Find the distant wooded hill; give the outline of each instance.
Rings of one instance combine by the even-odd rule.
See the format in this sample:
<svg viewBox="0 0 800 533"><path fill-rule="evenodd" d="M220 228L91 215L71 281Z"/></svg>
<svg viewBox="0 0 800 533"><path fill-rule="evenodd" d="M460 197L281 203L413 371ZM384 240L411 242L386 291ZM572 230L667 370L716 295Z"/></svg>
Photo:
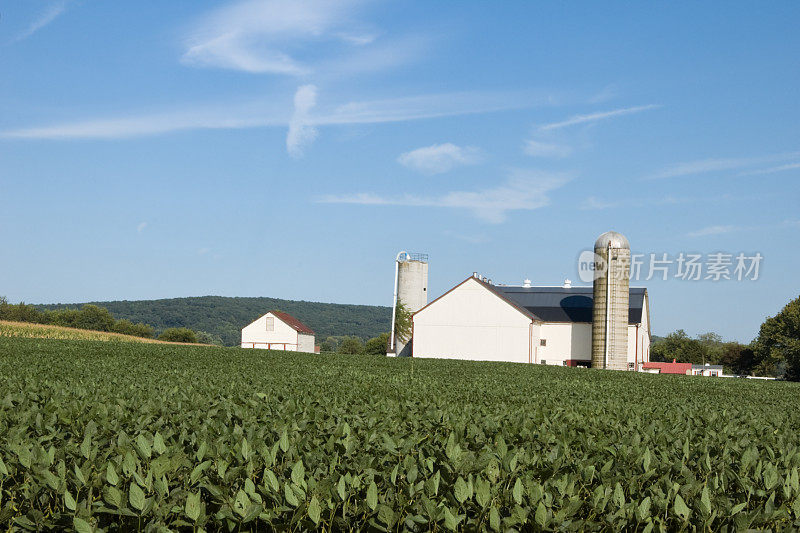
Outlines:
<svg viewBox="0 0 800 533"><path fill-rule="evenodd" d="M324 303L286 300L262 297L234 297L204 296L153 300L88 302L108 309L116 318L149 324L158 332L170 327L184 327L218 336L225 345L234 346L240 342L240 329L270 310L279 310L289 313L308 325L315 331L318 344L330 336L356 336L366 340L389 331L391 322L391 307ZM84 304L50 304L35 306L39 309L56 309L68 307L79 307Z"/></svg>

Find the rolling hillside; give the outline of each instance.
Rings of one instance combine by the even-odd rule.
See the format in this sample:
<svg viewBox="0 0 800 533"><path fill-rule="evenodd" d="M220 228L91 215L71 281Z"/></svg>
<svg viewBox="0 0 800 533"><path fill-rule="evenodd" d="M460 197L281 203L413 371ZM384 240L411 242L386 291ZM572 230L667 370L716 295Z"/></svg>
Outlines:
<svg viewBox="0 0 800 533"><path fill-rule="evenodd" d="M391 319L391 307L338 304L286 300L263 297L235 297L204 296L153 300L89 302L106 308L117 318L146 323L154 327L157 333L169 327L186 327L218 336L226 346L237 345L240 339L240 329L269 310L278 309L293 315L308 325L315 331L318 343L330 336L352 335L367 339L389 331ZM79 307L84 304L49 304L35 306L40 309L53 309L67 307Z"/></svg>

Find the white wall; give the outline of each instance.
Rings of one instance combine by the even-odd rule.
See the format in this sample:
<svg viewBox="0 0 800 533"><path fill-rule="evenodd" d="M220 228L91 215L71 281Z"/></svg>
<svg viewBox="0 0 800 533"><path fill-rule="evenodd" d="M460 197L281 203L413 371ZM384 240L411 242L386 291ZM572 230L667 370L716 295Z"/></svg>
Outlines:
<svg viewBox="0 0 800 533"><path fill-rule="evenodd" d="M242 342L241 346L244 348L252 348L252 347L265 349L269 348L274 349L296 351L298 343L298 332L271 313L267 313L242 329ZM267 331L267 317L272 317L274 320L274 331L270 332ZM313 340L311 352L313 352ZM256 343L255 347L252 343Z"/></svg>
<svg viewBox="0 0 800 533"><path fill-rule="evenodd" d="M591 361L591 323L543 323L538 328L538 337L535 343L536 351L536 357L535 362L540 363L544 360L549 365L563 365L565 361L570 360ZM546 346L540 346L543 338L546 342Z"/></svg>
<svg viewBox="0 0 800 533"><path fill-rule="evenodd" d="M628 325L628 363L637 363L640 365L645 362L649 362L650 340L648 317L648 301L645 297L642 312L642 321L637 330L636 325Z"/></svg>
<svg viewBox="0 0 800 533"><path fill-rule="evenodd" d="M298 333L298 351L302 352L315 353L315 336L310 334Z"/></svg>
<svg viewBox="0 0 800 533"><path fill-rule="evenodd" d="M413 316L413 357L494 361L527 362L531 359L531 320L476 280L469 279Z"/></svg>

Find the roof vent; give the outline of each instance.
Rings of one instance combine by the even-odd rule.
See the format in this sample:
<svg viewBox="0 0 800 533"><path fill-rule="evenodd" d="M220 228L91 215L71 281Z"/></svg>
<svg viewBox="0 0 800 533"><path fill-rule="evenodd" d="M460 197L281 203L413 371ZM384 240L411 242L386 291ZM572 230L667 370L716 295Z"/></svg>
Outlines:
<svg viewBox="0 0 800 533"><path fill-rule="evenodd" d="M523 283L523 287L528 288L532 287L531 286L531 280L529 279L525 279Z"/></svg>
<svg viewBox="0 0 800 533"><path fill-rule="evenodd" d="M571 288L571 280L567 279L564 280L563 288Z"/></svg>

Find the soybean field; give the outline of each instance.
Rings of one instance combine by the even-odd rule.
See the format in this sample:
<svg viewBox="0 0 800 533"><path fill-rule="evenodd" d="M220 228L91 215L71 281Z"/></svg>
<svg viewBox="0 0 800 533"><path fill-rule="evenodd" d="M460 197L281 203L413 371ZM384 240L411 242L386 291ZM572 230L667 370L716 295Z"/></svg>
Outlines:
<svg viewBox="0 0 800 533"><path fill-rule="evenodd" d="M300 531L304 530L437 531L618 531L738 530L747 528L796 529L800 527L800 415L795 407L800 387L791 383L649 375L513 364L400 359L371 356L318 355L173 345L0 337L0 528L7 530L145 531Z"/></svg>

